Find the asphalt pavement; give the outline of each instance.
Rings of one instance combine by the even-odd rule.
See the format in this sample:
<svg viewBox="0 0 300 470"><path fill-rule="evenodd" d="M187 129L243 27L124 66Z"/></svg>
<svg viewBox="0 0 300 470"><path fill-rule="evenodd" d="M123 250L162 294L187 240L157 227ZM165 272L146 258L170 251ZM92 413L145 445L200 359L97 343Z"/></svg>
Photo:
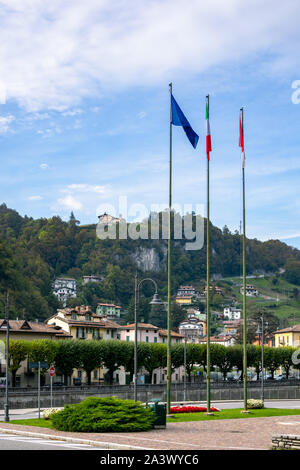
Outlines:
<svg viewBox="0 0 300 470"><path fill-rule="evenodd" d="M20 436L12 434L0 433L0 451L3 450L103 450L94 446L83 444L75 444L69 443L65 441L54 440L39 438Z"/></svg>

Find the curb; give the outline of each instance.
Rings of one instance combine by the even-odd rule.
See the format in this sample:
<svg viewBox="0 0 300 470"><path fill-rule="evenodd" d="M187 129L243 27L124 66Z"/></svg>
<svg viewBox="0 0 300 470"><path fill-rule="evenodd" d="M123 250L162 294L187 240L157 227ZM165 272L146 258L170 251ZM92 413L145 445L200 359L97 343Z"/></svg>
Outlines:
<svg viewBox="0 0 300 470"><path fill-rule="evenodd" d="M77 438L48 434L41 433L37 433L13 429L3 428L0 427L0 432L7 434L12 434L30 437L36 437L44 439L48 439L64 441L77 444L85 444L97 447L101 447L105 449L118 450L152 450L154 449L123 444L119 444L105 441L96 441Z"/></svg>

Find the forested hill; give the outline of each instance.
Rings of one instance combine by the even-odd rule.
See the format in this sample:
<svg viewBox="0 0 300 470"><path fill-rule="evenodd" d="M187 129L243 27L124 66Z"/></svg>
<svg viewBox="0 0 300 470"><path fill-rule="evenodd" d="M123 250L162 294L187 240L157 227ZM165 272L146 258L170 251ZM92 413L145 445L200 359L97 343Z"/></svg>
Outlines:
<svg viewBox="0 0 300 470"><path fill-rule="evenodd" d="M146 273L158 281L160 292L163 297L166 293L167 284L166 267L166 241L152 240L99 240L96 236L95 225L80 226L73 217L67 222L62 221L60 217L34 219L27 216L23 217L3 203L0 207L0 290L1 296L8 286L11 291L12 302L11 309L12 315L22 318L46 318L52 314L59 305L51 290L51 284L56 276L67 276L76 278L80 283L82 275L101 274L106 278L99 285L86 287L84 300L92 304L98 301L111 301L121 304L122 308L127 308L132 301L133 295L134 276L136 271ZM277 240L262 242L250 238L247 242L247 274L257 271L275 272L286 265L287 260L300 261L300 251ZM226 226L223 230L211 225L211 272L223 276L241 275L241 236L237 233L231 233ZM206 253L205 248L195 251L185 251L184 240L174 242L172 262L173 270L173 285L174 293L179 284L188 283L198 283L205 278L205 267Z"/></svg>

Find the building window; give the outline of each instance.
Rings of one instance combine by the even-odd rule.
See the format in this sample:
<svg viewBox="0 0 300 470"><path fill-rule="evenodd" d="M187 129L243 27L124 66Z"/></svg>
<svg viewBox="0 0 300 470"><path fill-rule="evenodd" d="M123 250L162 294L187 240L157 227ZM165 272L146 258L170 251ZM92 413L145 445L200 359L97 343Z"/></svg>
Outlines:
<svg viewBox="0 0 300 470"><path fill-rule="evenodd" d="M74 311L74 313L72 313L72 318L73 320L77 320L77 315Z"/></svg>
<svg viewBox="0 0 300 470"><path fill-rule="evenodd" d="M76 334L77 338L81 339L85 338L85 332L84 328L80 327L78 327L77 330Z"/></svg>
<svg viewBox="0 0 300 470"><path fill-rule="evenodd" d="M146 341L148 344L149 341L149 337L147 335L146 337Z"/></svg>
<svg viewBox="0 0 300 470"><path fill-rule="evenodd" d="M157 343L157 337L154 337L154 343Z"/></svg>
<svg viewBox="0 0 300 470"><path fill-rule="evenodd" d="M98 370L94 370L94 379L98 379Z"/></svg>
<svg viewBox="0 0 300 470"><path fill-rule="evenodd" d="M126 336L126 341L129 342L130 340L130 336Z"/></svg>
<svg viewBox="0 0 300 470"><path fill-rule="evenodd" d="M81 380L82 376L82 371L80 370L78 370L78 376L77 374L78 378L80 378Z"/></svg>

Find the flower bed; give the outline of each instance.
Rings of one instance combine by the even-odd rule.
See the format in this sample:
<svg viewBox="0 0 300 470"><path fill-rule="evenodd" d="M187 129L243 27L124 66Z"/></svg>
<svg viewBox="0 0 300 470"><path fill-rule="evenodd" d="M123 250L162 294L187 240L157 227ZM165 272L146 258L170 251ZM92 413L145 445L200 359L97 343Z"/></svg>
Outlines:
<svg viewBox="0 0 300 470"><path fill-rule="evenodd" d="M185 405L181 406L174 406L170 408L170 412L175 414L176 413L186 413L203 412L207 412L207 407L205 406L188 405ZM215 412L220 411L220 410L214 407L211 407L210 410L211 412Z"/></svg>

